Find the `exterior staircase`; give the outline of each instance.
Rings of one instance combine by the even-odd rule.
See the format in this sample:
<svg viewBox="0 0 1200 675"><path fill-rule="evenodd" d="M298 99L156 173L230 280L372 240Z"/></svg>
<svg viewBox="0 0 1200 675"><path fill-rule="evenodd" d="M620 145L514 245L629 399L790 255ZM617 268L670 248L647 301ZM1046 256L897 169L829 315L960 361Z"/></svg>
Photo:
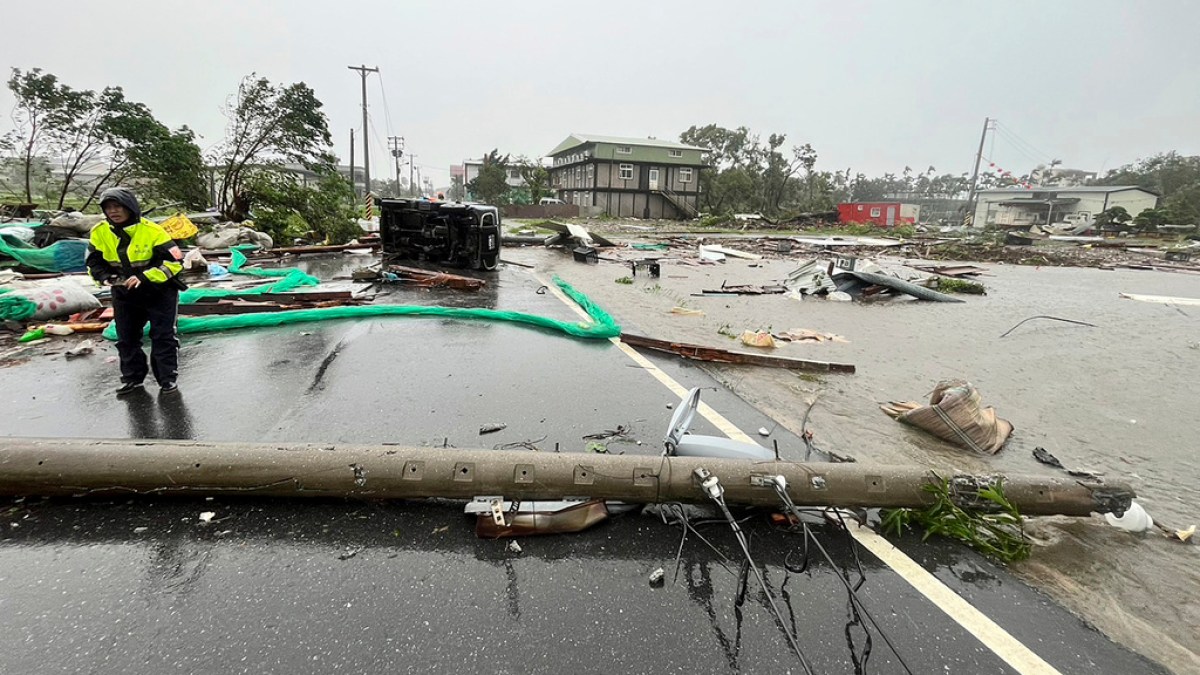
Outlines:
<svg viewBox="0 0 1200 675"><path fill-rule="evenodd" d="M656 191L675 207L679 212L689 219L698 217L698 210L677 194L670 190L665 188Z"/></svg>

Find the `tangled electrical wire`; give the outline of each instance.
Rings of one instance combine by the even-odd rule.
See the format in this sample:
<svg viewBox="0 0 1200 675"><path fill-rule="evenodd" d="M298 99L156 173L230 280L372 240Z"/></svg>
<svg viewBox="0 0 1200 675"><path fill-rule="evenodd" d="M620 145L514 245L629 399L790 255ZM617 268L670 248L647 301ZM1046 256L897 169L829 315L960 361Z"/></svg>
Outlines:
<svg viewBox="0 0 1200 675"><path fill-rule="evenodd" d="M884 641L906 673L912 675L912 671L888 635L878 623L858 594L867 579L856 543L850 534L843 511L830 508L802 509L795 504L788 493L786 480L780 475L772 478L772 485L785 512L793 522L786 528L787 532L802 536L801 562L797 565L792 562L793 551L785 555L784 568L790 574L803 574L808 570L811 550L815 549L830 567L846 589L849 606L849 619L844 630L856 675L865 673L873 648L872 628ZM785 620L774 593L765 580L762 569L752 556L749 540L741 525L749 518L736 519L724 499L724 491L717 477L697 468L696 474L705 492L721 512L722 518L704 523L719 522L729 525L745 558L737 572L731 568L732 560L695 528L702 522L690 520L681 504L664 505L663 522L668 523L665 513L671 513L683 530L676 555L674 581L678 580L683 549L689 536L693 534L720 558L719 565L727 571L738 576L735 606L742 607L748 593L749 573L753 572L783 633L806 674L813 675L812 665L798 642L795 615L786 589L790 576L784 579L780 592L787 604L791 621ZM845 532L852 557L852 564L839 566L808 524L814 516ZM857 626L863 633L861 647L856 647L854 630Z"/></svg>

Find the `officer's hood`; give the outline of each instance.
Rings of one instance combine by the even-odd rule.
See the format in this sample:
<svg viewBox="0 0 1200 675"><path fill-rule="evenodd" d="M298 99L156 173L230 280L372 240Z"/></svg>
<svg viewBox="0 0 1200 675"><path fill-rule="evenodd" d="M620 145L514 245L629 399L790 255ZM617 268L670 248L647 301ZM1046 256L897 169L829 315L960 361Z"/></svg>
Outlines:
<svg viewBox="0 0 1200 675"><path fill-rule="evenodd" d="M140 222L142 215L140 205L135 195L130 189L121 187L113 187L105 190L101 196L100 203L101 209L107 201L114 201L129 210L131 214L131 221L121 226L126 227Z"/></svg>

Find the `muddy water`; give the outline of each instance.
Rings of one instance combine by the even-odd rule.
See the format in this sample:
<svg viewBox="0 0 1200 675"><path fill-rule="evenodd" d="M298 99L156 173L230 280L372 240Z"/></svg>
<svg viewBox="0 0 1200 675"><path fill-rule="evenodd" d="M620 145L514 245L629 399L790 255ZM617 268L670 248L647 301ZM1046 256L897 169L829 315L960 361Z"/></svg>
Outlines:
<svg viewBox="0 0 1200 675"><path fill-rule="evenodd" d="M866 304L792 300L782 296L695 297L690 294L726 283L776 284L796 262L731 260L719 266L664 265L661 279L637 276L633 285L614 284L629 268L609 263L591 266L574 263L562 253L506 249L504 257L558 273L604 306L625 326L657 337L742 348L719 333L756 329L806 328L845 336L849 343L783 344L775 354L856 364L857 375L814 377L781 370L719 366L711 369L728 387L793 431L799 431L808 400L818 399L808 424L819 446L866 461L916 463L933 468L1034 473L1054 472L1031 458L1033 447L1044 446L1068 467L1093 470L1131 482L1148 512L1158 521L1180 529L1200 521L1200 383L1200 308L1177 307L1120 299L1120 292L1200 298L1200 276L1152 272L987 265L987 297L965 296L966 304L937 304L901 300ZM1200 548L1153 535L1137 536L1109 528L1101 519L1042 518L1030 524L1038 545L1031 559L1015 569L1113 638L1181 672L1200 672L1200 605L1191 596L1200 585ZM893 399L923 401L939 379L970 380L1017 431L997 456L978 457L893 421L878 406ZM1092 322L1093 328L1040 319L1027 322L1004 339L998 336L1034 314ZM670 308L680 305L705 311L702 317L671 315Z"/></svg>

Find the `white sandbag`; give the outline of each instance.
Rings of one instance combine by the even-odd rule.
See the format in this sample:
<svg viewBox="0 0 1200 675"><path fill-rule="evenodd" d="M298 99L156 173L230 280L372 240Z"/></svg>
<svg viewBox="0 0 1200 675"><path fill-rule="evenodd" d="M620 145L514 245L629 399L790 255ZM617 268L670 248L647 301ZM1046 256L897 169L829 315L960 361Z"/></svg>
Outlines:
<svg viewBox="0 0 1200 675"><path fill-rule="evenodd" d="M101 304L90 290L71 278L61 278L32 282L13 282L11 294L25 298L37 304L37 309L32 319L37 320L45 320L57 318L88 310L100 308Z"/></svg>
<svg viewBox="0 0 1200 675"><path fill-rule="evenodd" d="M7 237L14 238L26 244L31 244L36 234L34 228L16 225L11 225L7 226L0 226L0 235Z"/></svg>
<svg viewBox="0 0 1200 675"><path fill-rule="evenodd" d="M77 211L73 211L54 218L49 224L49 226L73 230L81 235L88 235L93 227L104 220L104 216L99 214L93 215L87 215Z"/></svg>

